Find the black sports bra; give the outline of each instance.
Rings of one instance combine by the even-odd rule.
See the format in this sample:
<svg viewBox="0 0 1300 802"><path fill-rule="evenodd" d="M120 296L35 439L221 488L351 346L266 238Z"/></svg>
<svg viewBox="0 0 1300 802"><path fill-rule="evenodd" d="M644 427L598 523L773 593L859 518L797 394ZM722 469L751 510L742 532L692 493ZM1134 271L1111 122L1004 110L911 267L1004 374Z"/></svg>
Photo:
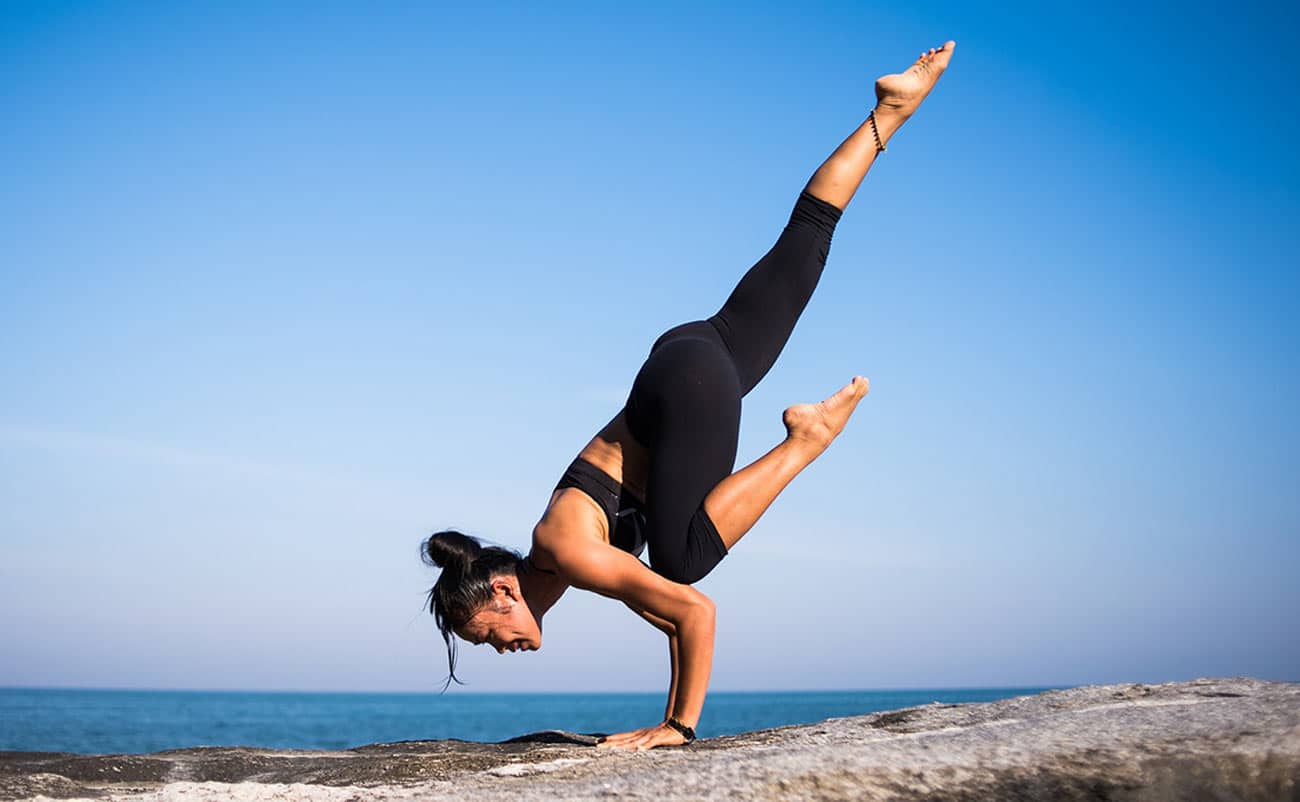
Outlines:
<svg viewBox="0 0 1300 802"><path fill-rule="evenodd" d="M595 500L605 512L608 520L611 545L639 557L645 547L646 518L642 504L617 481L591 463L579 457L570 464L555 489L575 487L581 490Z"/></svg>

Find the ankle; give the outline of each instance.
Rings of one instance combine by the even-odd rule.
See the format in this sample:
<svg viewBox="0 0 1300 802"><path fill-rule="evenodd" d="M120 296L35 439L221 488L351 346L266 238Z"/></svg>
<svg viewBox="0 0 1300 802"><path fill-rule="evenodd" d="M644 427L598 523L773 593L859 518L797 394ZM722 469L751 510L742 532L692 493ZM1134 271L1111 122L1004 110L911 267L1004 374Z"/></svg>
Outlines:
<svg viewBox="0 0 1300 802"><path fill-rule="evenodd" d="M789 433L781 445L802 462L811 462L827 450L834 438L823 432L810 433Z"/></svg>
<svg viewBox="0 0 1300 802"><path fill-rule="evenodd" d="M871 112L876 124L876 128L882 141L887 144L888 139L910 118L911 113L898 108L887 105L878 104Z"/></svg>

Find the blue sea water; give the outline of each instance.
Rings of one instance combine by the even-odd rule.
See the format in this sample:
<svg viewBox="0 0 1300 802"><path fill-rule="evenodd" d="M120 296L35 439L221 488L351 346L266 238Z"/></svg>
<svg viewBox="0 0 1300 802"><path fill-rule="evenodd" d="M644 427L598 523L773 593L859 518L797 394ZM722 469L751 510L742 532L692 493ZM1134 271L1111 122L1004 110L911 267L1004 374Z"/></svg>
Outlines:
<svg viewBox="0 0 1300 802"><path fill-rule="evenodd" d="M252 746L273 748L340 749L373 743L441 739L494 742L541 730L560 729L585 733L611 733L643 727L662 720L664 697L661 693L611 694L443 694L236 692L32 689L0 689L0 750L47 751L95 754L140 753L197 746ZM970 689L804 692L710 692L697 733L707 737L938 702L951 703L988 701L1035 693L1049 688Z"/></svg>

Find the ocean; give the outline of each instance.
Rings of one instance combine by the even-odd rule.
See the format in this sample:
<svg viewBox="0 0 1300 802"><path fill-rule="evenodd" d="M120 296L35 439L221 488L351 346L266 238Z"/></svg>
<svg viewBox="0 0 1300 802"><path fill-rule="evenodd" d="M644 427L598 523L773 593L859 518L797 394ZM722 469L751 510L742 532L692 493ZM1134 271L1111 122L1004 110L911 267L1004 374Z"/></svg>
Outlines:
<svg viewBox="0 0 1300 802"><path fill-rule="evenodd" d="M531 693L509 694L457 693L438 694L157 691L37 689L0 689L0 750L45 751L97 754L143 753L198 746L236 746L332 750L394 741L449 739L494 742L549 728L584 733L609 733L641 728L662 720L664 693ZM696 733L702 738L939 702L981 702L1037 693L1050 688L963 689L787 692L710 692Z"/></svg>

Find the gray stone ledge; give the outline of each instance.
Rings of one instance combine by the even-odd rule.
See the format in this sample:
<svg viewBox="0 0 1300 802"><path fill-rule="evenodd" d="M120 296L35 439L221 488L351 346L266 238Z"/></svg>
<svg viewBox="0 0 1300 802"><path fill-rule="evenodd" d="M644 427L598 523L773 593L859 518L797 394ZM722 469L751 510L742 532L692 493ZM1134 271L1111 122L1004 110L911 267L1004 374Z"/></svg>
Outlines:
<svg viewBox="0 0 1300 802"><path fill-rule="evenodd" d="M1089 686L983 703L929 705L702 740L688 746L635 753L593 749L597 735L544 730L492 745L453 740L380 744L339 752L199 747L144 755L83 755L0 751L0 799L77 798L136 800L427 800L697 800L1115 800L1153 802L1169 800L1300 801L1300 684L1240 677L1165 683Z"/></svg>

